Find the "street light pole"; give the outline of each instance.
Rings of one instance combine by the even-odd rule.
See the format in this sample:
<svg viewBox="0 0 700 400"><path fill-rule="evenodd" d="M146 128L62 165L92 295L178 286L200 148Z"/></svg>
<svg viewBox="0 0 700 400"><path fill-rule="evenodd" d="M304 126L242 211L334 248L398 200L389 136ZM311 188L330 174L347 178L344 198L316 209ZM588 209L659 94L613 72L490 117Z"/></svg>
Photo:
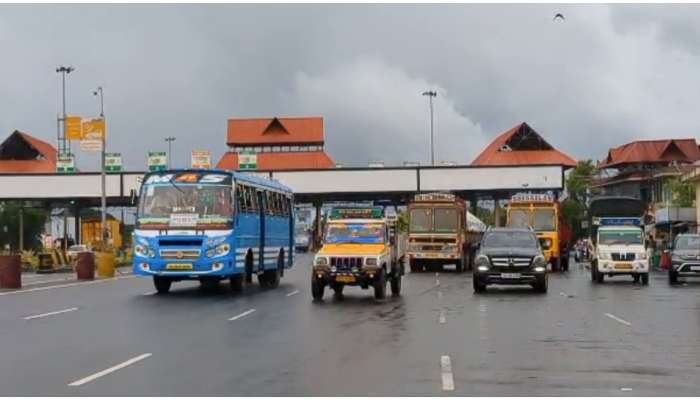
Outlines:
<svg viewBox="0 0 700 400"><path fill-rule="evenodd" d="M171 164L172 152L171 154L172 146L172 141L173 143L176 139L175 137L169 136L170 137L166 137L165 140L168 144L168 152L167 156L168 164L168 169L171 169Z"/></svg>
<svg viewBox="0 0 700 400"><path fill-rule="evenodd" d="M433 98L437 96L437 91L426 91L421 94L429 97L430 115L430 140L431 162L432 167L435 165L434 154L434 135L433 112Z"/></svg>
<svg viewBox="0 0 700 400"><path fill-rule="evenodd" d="M102 143L101 156L101 229L102 245L104 250L108 237L108 230L106 222L106 173L105 169L106 147L106 122L104 116L103 88L99 85L96 90L92 92L94 96L99 96L100 102L100 116L103 121L104 130L103 130L101 139Z"/></svg>
<svg viewBox="0 0 700 400"><path fill-rule="evenodd" d="M70 73L76 69L71 66L60 66L56 68L56 72L61 74L62 78L62 111L63 131L61 136L60 130L58 133L58 141L59 153L65 153L67 149L70 153L70 142L67 141L66 134L66 75Z"/></svg>

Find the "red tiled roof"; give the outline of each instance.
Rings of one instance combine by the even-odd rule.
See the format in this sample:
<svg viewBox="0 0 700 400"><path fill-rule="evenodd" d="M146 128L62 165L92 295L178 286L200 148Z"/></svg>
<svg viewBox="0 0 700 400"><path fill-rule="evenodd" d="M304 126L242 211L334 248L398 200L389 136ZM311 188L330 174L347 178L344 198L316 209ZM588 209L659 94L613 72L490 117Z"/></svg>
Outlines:
<svg viewBox="0 0 700 400"><path fill-rule="evenodd" d="M673 161L677 161L683 163L691 163L700 159L700 151L695 139L666 139L664 140L643 140L631 142L615 148L610 149L605 160L599 163L598 168L615 168L626 164L643 163L667 163Z"/></svg>
<svg viewBox="0 0 700 400"><path fill-rule="evenodd" d="M535 165L542 164L563 165L567 167L573 167L577 164L576 160L564 153L554 148L526 123L524 122L502 133L481 152L472 163L472 165L491 166L516 165Z"/></svg>
<svg viewBox="0 0 700 400"><path fill-rule="evenodd" d="M20 140L26 143L29 147L37 152L37 156L30 158L23 158L27 155L21 155L5 154L0 161L0 173L52 173L56 171L56 163L57 151L51 144L25 133L19 131L15 131L0 145L0 149L4 150L6 146L10 146L13 141Z"/></svg>
<svg viewBox="0 0 700 400"><path fill-rule="evenodd" d="M228 120L228 126L227 141L228 145L284 144L322 144L324 140L323 117L302 117L274 118L237 118Z"/></svg>
<svg viewBox="0 0 700 400"><path fill-rule="evenodd" d="M257 153L257 170L274 170L307 169L316 169L331 168L335 167L334 161L323 151L315 151L311 152L281 152ZM234 152L226 152L218 163L217 168L233 170L238 169L238 154Z"/></svg>

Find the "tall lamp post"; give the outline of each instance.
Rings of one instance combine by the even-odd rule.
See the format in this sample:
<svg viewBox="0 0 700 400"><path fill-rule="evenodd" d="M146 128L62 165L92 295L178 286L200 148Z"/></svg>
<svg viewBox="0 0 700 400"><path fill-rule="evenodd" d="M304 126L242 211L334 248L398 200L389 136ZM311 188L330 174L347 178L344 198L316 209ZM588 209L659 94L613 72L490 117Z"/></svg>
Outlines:
<svg viewBox="0 0 700 400"><path fill-rule="evenodd" d="M437 96L437 91L426 91L421 94L429 97L430 115L430 140L431 162L432 167L435 165L434 156L434 135L433 112L433 98Z"/></svg>
<svg viewBox="0 0 700 400"><path fill-rule="evenodd" d="M62 135L60 131L59 131L57 136L58 142L59 153L64 153L68 150L70 150L70 144L67 140L66 135L66 81L66 75L69 74L75 70L75 68L71 66L60 66L56 68L56 73L60 73L62 77L62 116L63 128Z"/></svg>
<svg viewBox="0 0 700 400"><path fill-rule="evenodd" d="M167 156L168 164L168 169L171 169L172 149L172 141L173 143L176 139L175 137L169 136L170 137L166 137L165 140L168 144L168 152Z"/></svg>
<svg viewBox="0 0 700 400"><path fill-rule="evenodd" d="M103 88L99 85L96 90L93 91L93 95L99 97L100 103L100 117L103 121L104 130L101 139L102 142L101 157L101 227L102 244L104 248L109 236L108 233L108 229L106 223L106 173L105 169L106 137L106 123L104 115L104 101Z"/></svg>

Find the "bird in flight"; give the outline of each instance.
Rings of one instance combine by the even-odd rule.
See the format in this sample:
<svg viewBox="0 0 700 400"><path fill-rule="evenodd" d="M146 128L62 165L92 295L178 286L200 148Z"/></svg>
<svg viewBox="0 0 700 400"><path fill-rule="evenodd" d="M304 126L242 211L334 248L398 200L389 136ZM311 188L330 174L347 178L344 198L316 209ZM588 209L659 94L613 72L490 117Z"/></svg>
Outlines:
<svg viewBox="0 0 700 400"><path fill-rule="evenodd" d="M556 13L553 19L553 21L560 20L565 20L565 18L563 14L561 13Z"/></svg>

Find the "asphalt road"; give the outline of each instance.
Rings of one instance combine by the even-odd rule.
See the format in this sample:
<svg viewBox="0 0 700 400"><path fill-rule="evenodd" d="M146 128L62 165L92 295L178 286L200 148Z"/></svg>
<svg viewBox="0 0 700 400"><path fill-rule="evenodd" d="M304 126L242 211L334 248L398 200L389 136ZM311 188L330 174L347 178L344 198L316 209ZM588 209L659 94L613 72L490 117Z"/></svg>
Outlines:
<svg viewBox="0 0 700 400"><path fill-rule="evenodd" d="M217 291L202 291L196 283L176 283L168 296L155 295L150 279L130 276L77 284L71 281L37 282L18 292L0 291L0 396L31 395L107 396L112 395L478 395L482 396L537 395L605 396L698 395L700 386L700 281L670 288L663 274L654 274L648 287L634 285L629 278L607 279L601 286L591 284L587 268L576 264L569 273L551 275L548 295L536 294L525 288L490 288L486 295L473 294L470 274L439 273L406 274L403 296L375 302L370 291L346 287L344 299L336 301L328 290L324 302L312 303L309 284L309 255L300 255L277 290L260 290L255 284L236 296L224 285Z"/></svg>

